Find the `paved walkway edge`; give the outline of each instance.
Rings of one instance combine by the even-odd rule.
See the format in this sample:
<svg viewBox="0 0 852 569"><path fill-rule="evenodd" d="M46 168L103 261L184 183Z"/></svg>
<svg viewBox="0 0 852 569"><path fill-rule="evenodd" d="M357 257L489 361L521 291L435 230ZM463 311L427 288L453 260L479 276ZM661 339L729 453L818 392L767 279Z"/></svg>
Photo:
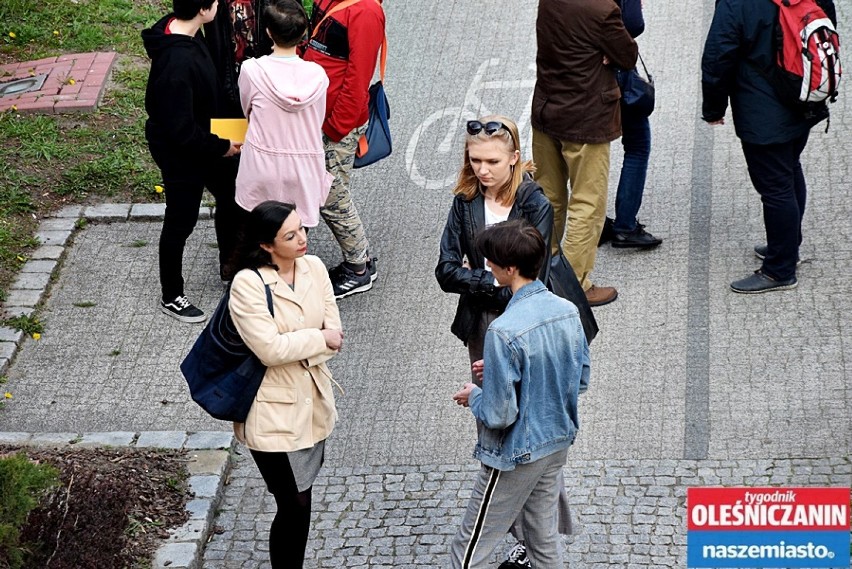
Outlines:
<svg viewBox="0 0 852 569"><path fill-rule="evenodd" d="M151 448L187 451L190 459L187 464L188 476L187 485L194 497L187 502L186 508L190 515L188 521L182 526L170 530L170 536L153 555L152 569L200 569L204 548L211 534L216 511L222 499L225 482L230 472L235 441L231 433L223 432L146 431L128 432L46 433L0 432L0 445L4 444L28 447L118 447Z"/></svg>
<svg viewBox="0 0 852 569"><path fill-rule="evenodd" d="M35 237L39 240L40 246L29 256L9 290L0 317L7 318L21 317L32 318L46 298L53 280L61 265L66 249L72 245L74 232L84 229L88 222L158 221L164 219L165 203L125 204L103 204L92 206L67 206L41 222ZM0 376L6 374L25 338L25 334L20 330L0 325ZM202 206L199 211L199 219L210 219L213 215L215 207Z"/></svg>

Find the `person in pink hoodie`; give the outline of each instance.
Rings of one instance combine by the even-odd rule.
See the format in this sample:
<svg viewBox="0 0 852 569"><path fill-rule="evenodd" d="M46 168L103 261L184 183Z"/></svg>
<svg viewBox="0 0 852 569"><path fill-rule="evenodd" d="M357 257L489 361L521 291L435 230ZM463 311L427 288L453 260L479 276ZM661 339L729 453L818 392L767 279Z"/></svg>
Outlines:
<svg viewBox="0 0 852 569"><path fill-rule="evenodd" d="M274 44L272 55L246 60L242 65L239 78L240 100L248 125L236 185L236 203L247 212L262 202L269 200L294 203L305 227L313 227L318 224L320 207L325 204L333 178L326 170L321 128L325 115L328 78L321 65L303 60L297 56L296 47L307 32L308 18L301 4L295 0L278 0L265 8L266 30Z"/></svg>

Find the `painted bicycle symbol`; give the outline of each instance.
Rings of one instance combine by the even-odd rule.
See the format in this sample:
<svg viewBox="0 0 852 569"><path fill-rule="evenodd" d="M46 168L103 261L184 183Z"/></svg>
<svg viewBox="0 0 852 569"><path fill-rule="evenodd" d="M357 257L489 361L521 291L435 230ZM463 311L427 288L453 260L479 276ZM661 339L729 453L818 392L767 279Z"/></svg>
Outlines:
<svg viewBox="0 0 852 569"><path fill-rule="evenodd" d="M517 119L522 148L530 149L531 132L529 121L535 79L505 80L484 80L488 69L499 65L499 59L492 58L483 62L478 68L465 95L462 105L438 110L429 115L414 130L405 152L405 162L411 181L420 187L429 190L446 188L455 182L460 154L449 152L462 144L456 141L463 135L465 121L494 113L483 103L484 94L492 91L501 96L503 91L509 89L530 90L524 109L512 117ZM501 114L512 116L505 109L505 95L496 98L501 105ZM527 68L535 72L535 64L530 64Z"/></svg>

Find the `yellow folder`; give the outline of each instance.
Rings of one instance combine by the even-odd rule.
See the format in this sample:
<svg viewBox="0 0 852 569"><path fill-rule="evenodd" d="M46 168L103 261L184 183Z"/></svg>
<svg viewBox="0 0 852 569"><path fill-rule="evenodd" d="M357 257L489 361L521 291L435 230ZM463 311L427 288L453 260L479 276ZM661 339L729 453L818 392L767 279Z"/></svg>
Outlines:
<svg viewBox="0 0 852 569"><path fill-rule="evenodd" d="M213 118L211 121L211 132L221 138L230 140L233 143L243 143L245 139L248 123L246 119L219 119Z"/></svg>

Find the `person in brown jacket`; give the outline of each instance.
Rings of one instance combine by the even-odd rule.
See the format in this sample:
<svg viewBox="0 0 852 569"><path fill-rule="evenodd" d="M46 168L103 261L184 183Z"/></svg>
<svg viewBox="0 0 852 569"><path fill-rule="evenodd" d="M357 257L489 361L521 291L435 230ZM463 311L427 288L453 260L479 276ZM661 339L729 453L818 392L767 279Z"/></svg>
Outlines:
<svg viewBox="0 0 852 569"><path fill-rule="evenodd" d="M611 0L550 0L539 3L537 21L537 78L532 105L533 157L538 169L535 177L554 207L554 225L551 242L554 255L560 247L576 273L591 306L599 306L616 300L618 291L612 287L596 287L589 278L594 266L598 242L605 218L609 169L610 142L621 136L620 92L616 82L615 68L632 69L636 63L639 49L625 28L617 5Z"/></svg>

